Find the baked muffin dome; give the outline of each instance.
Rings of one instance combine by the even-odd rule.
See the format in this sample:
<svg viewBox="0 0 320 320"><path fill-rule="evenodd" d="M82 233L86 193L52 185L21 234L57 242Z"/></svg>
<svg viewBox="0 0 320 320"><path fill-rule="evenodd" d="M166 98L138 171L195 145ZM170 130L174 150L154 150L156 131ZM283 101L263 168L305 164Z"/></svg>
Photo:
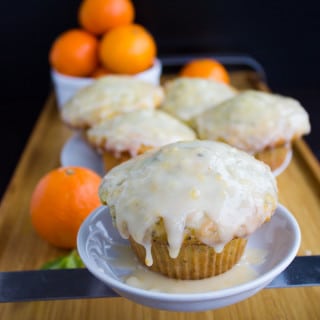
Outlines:
<svg viewBox="0 0 320 320"><path fill-rule="evenodd" d="M163 101L163 91L162 87L145 82L129 76L117 76L113 75L103 77L96 80L90 85L80 90L62 107L61 114L62 120L68 125L74 128L85 129L99 122L116 114L142 109L154 109Z"/></svg>
<svg viewBox="0 0 320 320"><path fill-rule="evenodd" d="M89 142L102 156L104 168L106 172L119 164L147 151L173 142L187 140L192 140L196 139L196 135L194 131L182 122L166 113L159 110L140 110L119 114L111 118L105 120L95 125L85 133Z"/></svg>
<svg viewBox="0 0 320 320"><path fill-rule="evenodd" d="M298 101L292 98L287 97L275 94L251 90L247 90L209 110L204 112L195 118L194 122L196 131L201 139L216 140L225 142L235 147L253 154L264 150L268 148L284 145L310 132L310 126L308 114Z"/></svg>
<svg viewBox="0 0 320 320"><path fill-rule="evenodd" d="M125 152L129 152L130 156L135 158L139 153L139 149L143 146L153 148L178 141L185 140L194 140L196 136L194 131L183 123L166 113L159 110L137 110L131 112L120 114L95 125L87 131L87 137L91 144L102 151L107 150L111 151L115 154Z"/></svg>
<svg viewBox="0 0 320 320"><path fill-rule="evenodd" d="M164 86L165 97L161 107L161 109L171 114L184 122L191 123L192 118L206 110L227 99L232 97L236 94L236 90L230 86L226 84L212 80L197 78L180 77L169 81Z"/></svg>
<svg viewBox="0 0 320 320"><path fill-rule="evenodd" d="M152 266L153 261L151 251L154 238L165 237L170 257L174 259L178 256L181 246L188 237L194 237L200 242L214 248L216 252L221 252L226 244L237 238L247 237L272 216L277 205L277 188L275 179L269 167L248 154L223 143L200 140L173 143L143 154L116 167L106 174L100 187L99 194L102 202L108 205L117 229L124 238L131 238L146 249L145 263Z"/></svg>

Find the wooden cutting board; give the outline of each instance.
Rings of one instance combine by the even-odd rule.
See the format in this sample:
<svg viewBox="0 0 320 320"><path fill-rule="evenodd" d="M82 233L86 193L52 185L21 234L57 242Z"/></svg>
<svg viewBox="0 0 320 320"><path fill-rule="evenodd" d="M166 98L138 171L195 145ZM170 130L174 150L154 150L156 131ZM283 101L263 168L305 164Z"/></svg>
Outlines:
<svg viewBox="0 0 320 320"><path fill-rule="evenodd" d="M29 139L9 185L1 201L0 214L0 271L27 270L38 269L42 264L67 252L53 247L41 240L35 233L30 223L29 210L29 203L32 192L36 184L42 176L50 170L60 165L59 158L62 147L72 135L72 131L61 123L53 94L48 99ZM138 305L123 298L50 301L0 304L0 319L95 319L99 318L118 319L223 319L320 319L320 287L310 287L306 288L282 289L265 289L249 299L228 307L217 310L197 313L184 313L161 311ZM294 144L293 158L288 168L277 178L281 203L289 209L295 216L301 228L302 240L299 255L320 255L320 171L318 162L304 141L300 140ZM253 72L239 71L231 74L232 84L239 89L252 88L262 90L268 89Z"/></svg>

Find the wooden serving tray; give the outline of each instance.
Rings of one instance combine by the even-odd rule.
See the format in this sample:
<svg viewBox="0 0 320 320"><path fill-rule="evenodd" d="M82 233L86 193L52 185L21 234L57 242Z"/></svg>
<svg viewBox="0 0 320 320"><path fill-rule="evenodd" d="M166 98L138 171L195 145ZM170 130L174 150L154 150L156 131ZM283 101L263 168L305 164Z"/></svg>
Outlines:
<svg viewBox="0 0 320 320"><path fill-rule="evenodd" d="M31 225L29 213L29 203L32 192L39 179L50 170L59 166L60 151L68 138L72 135L72 131L63 125L59 117L54 95L51 95L45 104L1 202L0 213L0 272L8 271L34 270L39 268L42 264L68 252L53 247L42 240L36 235ZM320 287L302 287L287 289L265 289L254 296L244 301L219 310L196 313L181 313L156 310L136 304L123 298L51 301L0 304L0 319L93 319L105 317L109 319L205 319L320 319L320 309L319 305ZM301 228L302 240L299 255L320 255L320 168L317 160L305 142L301 140L294 144L292 161L286 171L277 178L281 203L289 209L295 216ZM260 90L268 90L267 86L260 80L255 72L239 71L231 74L232 84L239 89L253 88Z"/></svg>

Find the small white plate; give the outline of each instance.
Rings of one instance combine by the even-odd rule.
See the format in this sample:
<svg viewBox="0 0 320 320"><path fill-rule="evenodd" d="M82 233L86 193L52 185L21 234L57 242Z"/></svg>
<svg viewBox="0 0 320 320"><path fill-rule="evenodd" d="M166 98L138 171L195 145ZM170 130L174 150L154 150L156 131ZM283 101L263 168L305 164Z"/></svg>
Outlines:
<svg viewBox="0 0 320 320"><path fill-rule="evenodd" d="M291 162L293 153L292 148L290 148L290 149L287 153L286 157L284 161L281 165L281 166L276 169L273 171L273 175L277 177L278 176L287 168L290 163Z"/></svg>
<svg viewBox="0 0 320 320"><path fill-rule="evenodd" d="M60 162L62 166L79 166L86 167L94 171L102 177L105 173L101 156L96 152L93 147L88 144L82 136L81 133L76 133L65 143L61 151L60 158Z"/></svg>
<svg viewBox="0 0 320 320"><path fill-rule="evenodd" d="M265 287L289 265L296 255L300 245L300 229L294 217L285 207L280 205L269 223L266 223L249 238L247 249L252 248L265 251L266 257L262 263L254 266L256 273L256 277L241 284L221 290L199 293L170 293L146 290L130 286L124 281L124 277L132 272L132 264L130 259L136 259L133 255L128 259L123 259L124 249L128 249L129 243L120 237L117 231L113 228L111 218L107 207L103 206L94 211L84 222L79 231L77 240L78 250L83 262L91 273L110 287L121 296L140 304L159 309L178 311L201 311L220 308L243 300L253 295Z"/></svg>
<svg viewBox="0 0 320 320"><path fill-rule="evenodd" d="M99 174L103 176L105 173L101 156L85 141L81 135L82 134L77 133L70 138L64 145L61 152L60 161L62 166L69 166L78 165L90 168L97 172ZM273 172L274 176L280 175L288 166L292 158L292 150L290 150L283 164L277 169Z"/></svg>

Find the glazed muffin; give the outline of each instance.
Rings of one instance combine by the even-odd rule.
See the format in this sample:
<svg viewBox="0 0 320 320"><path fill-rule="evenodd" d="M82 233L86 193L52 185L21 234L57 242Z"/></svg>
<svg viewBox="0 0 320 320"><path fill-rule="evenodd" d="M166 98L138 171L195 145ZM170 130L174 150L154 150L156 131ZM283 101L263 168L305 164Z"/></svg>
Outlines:
<svg viewBox="0 0 320 320"><path fill-rule="evenodd" d="M159 110L138 110L127 113L120 114L95 125L87 131L87 138L90 144L102 154L105 170L108 171L115 166L149 150L174 142L184 140L194 140L196 136L194 131L183 123L166 113Z"/></svg>
<svg viewBox="0 0 320 320"><path fill-rule="evenodd" d="M222 141L256 156L256 157L269 165L274 172L285 163L288 156L291 152L291 142L310 132L310 126L308 114L298 101L292 98L264 92L251 90L247 90L209 110L204 112L195 118L194 125L199 137L202 139Z"/></svg>
<svg viewBox="0 0 320 320"><path fill-rule="evenodd" d="M163 99L163 91L162 87L145 82L129 76L106 76L96 80L91 84L80 90L62 107L61 114L62 120L69 126L76 129L86 129L99 122L105 119L120 113L143 109L153 109L159 106Z"/></svg>
<svg viewBox="0 0 320 320"><path fill-rule="evenodd" d="M192 124L191 119L207 109L212 107L225 100L232 97L236 94L236 90L230 86L226 84L212 80L187 77L179 77L164 84L165 97L161 107L161 109L171 114L181 120L189 124Z"/></svg>
<svg viewBox="0 0 320 320"><path fill-rule="evenodd" d="M123 238L128 238L135 253L140 261L154 271L173 278L182 279L201 279L217 275L231 269L242 256L249 236L272 216L277 206L277 188L275 179L269 167L250 155L226 144L212 141L194 140L173 143L143 154L116 167L106 174L100 186L99 193L101 201L109 206L115 227Z"/></svg>

